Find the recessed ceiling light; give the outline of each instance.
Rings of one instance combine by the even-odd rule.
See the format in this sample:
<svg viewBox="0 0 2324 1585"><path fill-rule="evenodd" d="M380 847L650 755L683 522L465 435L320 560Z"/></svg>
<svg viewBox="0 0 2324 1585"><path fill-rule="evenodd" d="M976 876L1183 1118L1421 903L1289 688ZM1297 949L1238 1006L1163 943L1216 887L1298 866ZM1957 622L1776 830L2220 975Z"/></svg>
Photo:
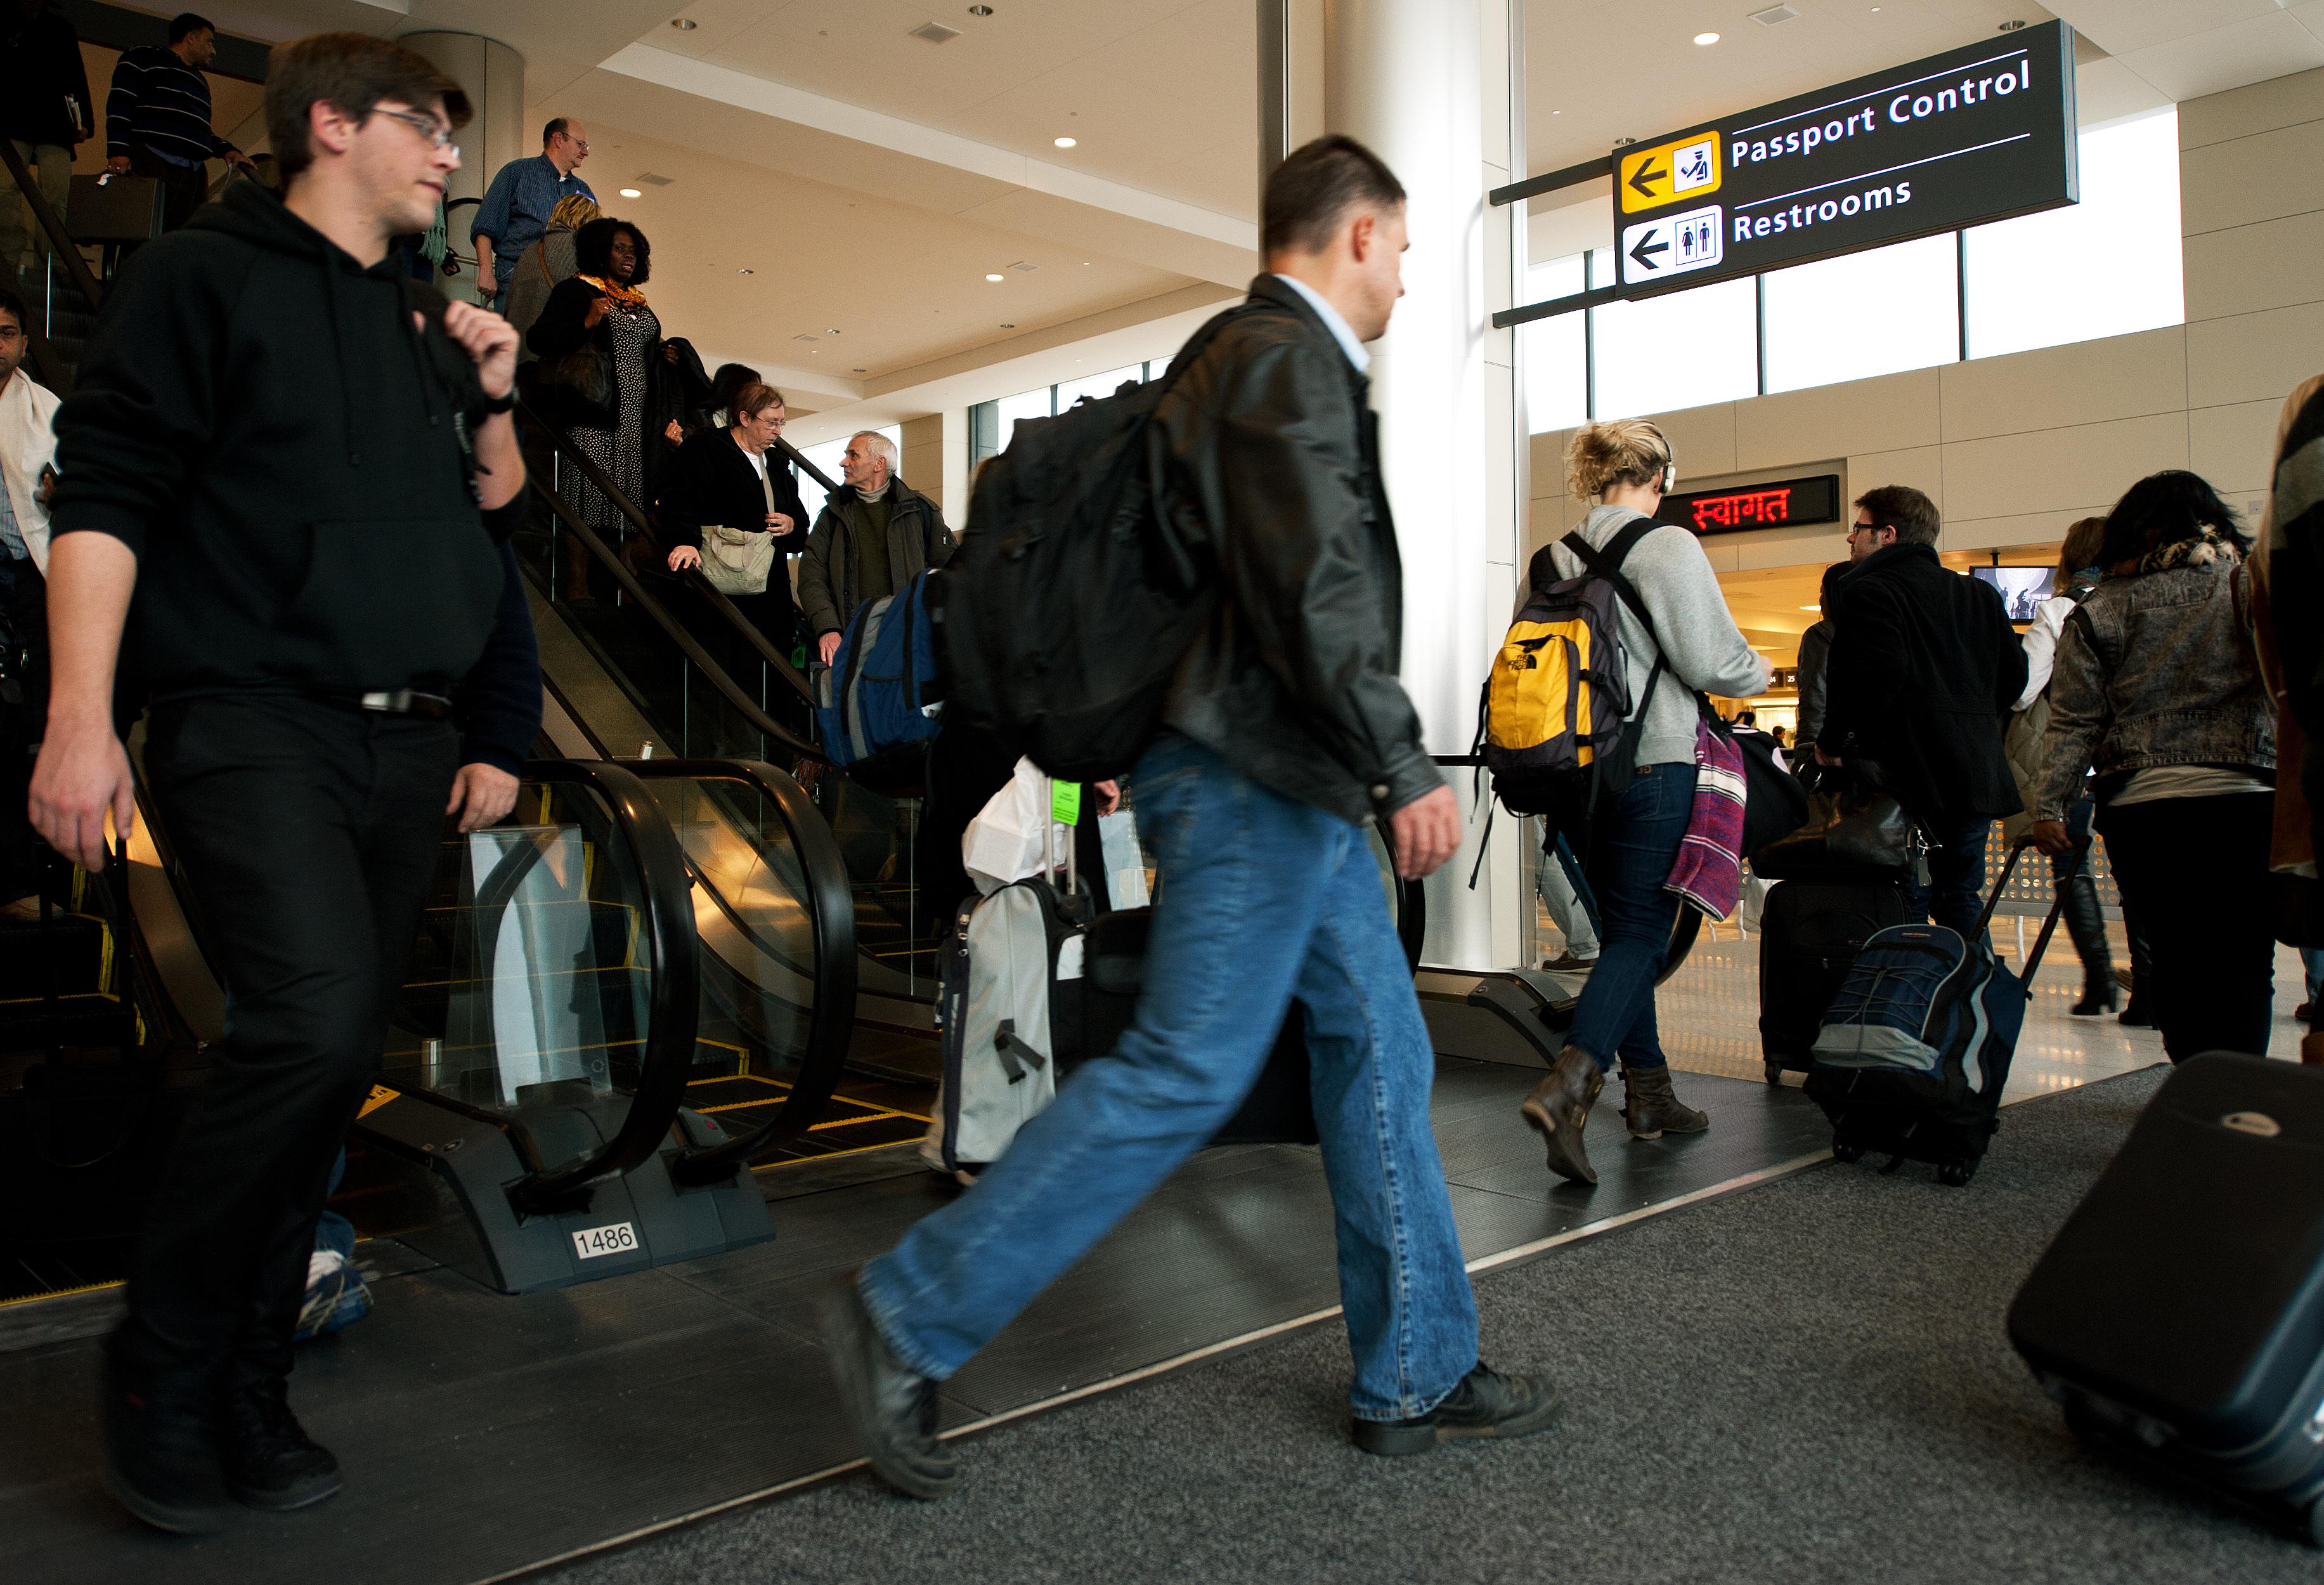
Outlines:
<svg viewBox="0 0 2324 1585"><path fill-rule="evenodd" d="M1819 611L1822 608L1820 604L1801 605L1798 608L1803 611Z"/></svg>
<svg viewBox="0 0 2324 1585"><path fill-rule="evenodd" d="M988 273L984 277L988 283L999 283L1004 281L1004 276L998 273Z"/></svg>
<svg viewBox="0 0 2324 1585"><path fill-rule="evenodd" d="M828 328L825 333L835 336L842 333L837 328Z"/></svg>
<svg viewBox="0 0 2324 1585"><path fill-rule="evenodd" d="M742 267L738 269L737 273L741 275L752 275L755 273L753 269L750 267Z"/></svg>
<svg viewBox="0 0 2324 1585"><path fill-rule="evenodd" d="M623 188L619 190L619 195L627 199L638 199L642 197L641 190L634 188Z"/></svg>
<svg viewBox="0 0 2324 1585"><path fill-rule="evenodd" d="M673 20L670 24L675 29L681 31L694 31L697 25L696 22L689 18L681 17Z"/></svg>
<svg viewBox="0 0 2324 1585"><path fill-rule="evenodd" d="M1063 149L1075 147L1078 140L1070 136L1060 136L1053 139L1054 146Z"/></svg>
<svg viewBox="0 0 2324 1585"><path fill-rule="evenodd" d="M1720 42L1721 35L1716 32L1702 32L1693 36L1693 42L1699 46L1707 46Z"/></svg>
<svg viewBox="0 0 2324 1585"><path fill-rule="evenodd" d="M864 373L869 371L864 367L853 367L852 372L858 373Z"/></svg>
<svg viewBox="0 0 2324 1585"><path fill-rule="evenodd" d="M998 327L1003 329L1012 329L1017 328L1013 322L1003 322Z"/></svg>
<svg viewBox="0 0 2324 1585"><path fill-rule="evenodd" d="M993 7L989 5L979 4L971 5L967 8L970 15L980 17L988 17L993 14Z"/></svg>

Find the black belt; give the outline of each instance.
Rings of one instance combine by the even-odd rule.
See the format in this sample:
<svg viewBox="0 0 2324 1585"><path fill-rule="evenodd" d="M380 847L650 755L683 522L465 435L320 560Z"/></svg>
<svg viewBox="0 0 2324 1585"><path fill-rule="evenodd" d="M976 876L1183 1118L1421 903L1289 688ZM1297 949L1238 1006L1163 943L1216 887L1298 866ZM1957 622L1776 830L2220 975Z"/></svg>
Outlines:
<svg viewBox="0 0 2324 1585"><path fill-rule="evenodd" d="M364 711L402 716L427 720L443 720L452 714L454 707L451 700L443 696L407 688L392 691L376 691L355 695L337 695L340 700Z"/></svg>

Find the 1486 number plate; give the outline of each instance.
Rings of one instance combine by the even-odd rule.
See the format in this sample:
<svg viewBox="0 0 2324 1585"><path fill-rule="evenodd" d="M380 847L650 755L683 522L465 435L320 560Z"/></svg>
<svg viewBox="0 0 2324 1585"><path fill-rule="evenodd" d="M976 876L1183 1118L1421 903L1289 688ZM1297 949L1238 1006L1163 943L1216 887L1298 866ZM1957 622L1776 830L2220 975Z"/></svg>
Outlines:
<svg viewBox="0 0 2324 1585"><path fill-rule="evenodd" d="M640 1247L632 1223L624 1221L571 1233L576 1258L586 1259L617 1254L633 1252Z"/></svg>

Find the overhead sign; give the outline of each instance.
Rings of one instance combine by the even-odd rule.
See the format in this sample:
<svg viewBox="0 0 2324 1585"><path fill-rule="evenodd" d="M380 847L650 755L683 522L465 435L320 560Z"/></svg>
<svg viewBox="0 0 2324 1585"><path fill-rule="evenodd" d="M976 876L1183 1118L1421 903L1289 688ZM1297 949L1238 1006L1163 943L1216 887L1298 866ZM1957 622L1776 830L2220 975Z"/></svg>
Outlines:
<svg viewBox="0 0 2324 1585"><path fill-rule="evenodd" d="M1663 144L1644 151L1624 154L1618 169L1624 213L1634 213L1716 191L1721 183L1719 140L1714 133Z"/></svg>
<svg viewBox="0 0 2324 1585"><path fill-rule="evenodd" d="M1963 227L2078 201L2071 30L2054 22L1655 139L1649 147L1618 150L1613 181L1619 289L1625 297L1644 296Z"/></svg>
<svg viewBox="0 0 2324 1585"><path fill-rule="evenodd" d="M1685 526L1702 535L1769 527L1838 523L1840 516L1840 479L1837 474L1823 474L1714 490L1666 494L1655 521Z"/></svg>

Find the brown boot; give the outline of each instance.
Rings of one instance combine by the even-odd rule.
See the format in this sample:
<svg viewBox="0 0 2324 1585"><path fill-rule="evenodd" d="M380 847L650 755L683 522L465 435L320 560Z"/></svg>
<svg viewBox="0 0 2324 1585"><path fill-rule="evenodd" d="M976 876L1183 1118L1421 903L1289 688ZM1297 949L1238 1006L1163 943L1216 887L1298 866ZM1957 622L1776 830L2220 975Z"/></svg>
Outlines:
<svg viewBox="0 0 2324 1585"><path fill-rule="evenodd" d="M1623 1115L1632 1137L1642 1140L1656 1139L1664 1133L1690 1134L1706 1131L1710 1122L1705 1113L1687 1107L1677 1099L1667 1066L1635 1069L1626 1062L1623 1071L1626 1096Z"/></svg>
<svg viewBox="0 0 2324 1585"><path fill-rule="evenodd" d="M1569 1044L1562 1051L1551 1071L1521 1104L1521 1111L1528 1124L1545 1137L1549 1169L1572 1181L1593 1185L1598 1180L1584 1150L1583 1134L1589 1114L1605 1082L1605 1071L1589 1053Z"/></svg>

